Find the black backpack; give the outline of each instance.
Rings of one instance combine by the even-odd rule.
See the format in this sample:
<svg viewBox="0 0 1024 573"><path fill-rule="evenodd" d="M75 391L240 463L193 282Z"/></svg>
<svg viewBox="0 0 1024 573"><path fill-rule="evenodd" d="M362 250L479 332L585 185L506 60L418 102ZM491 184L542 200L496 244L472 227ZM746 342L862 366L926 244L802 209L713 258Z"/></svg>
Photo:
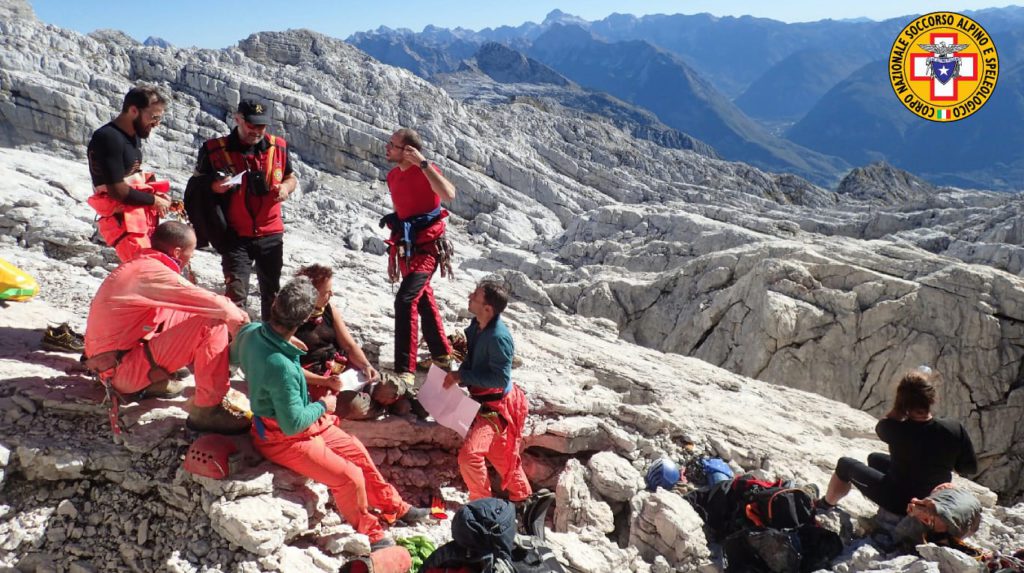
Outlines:
<svg viewBox="0 0 1024 573"><path fill-rule="evenodd" d="M782 529L790 529L813 523L814 519L814 500L803 489L774 487L754 492L745 507L745 515L755 526Z"/></svg>
<svg viewBox="0 0 1024 573"><path fill-rule="evenodd" d="M209 189L214 176L208 175L194 175L188 181L183 200L185 211L197 237L197 248L202 248L208 244L220 253L224 253L230 246L236 235L227 222L228 199L226 194L220 195L214 193Z"/></svg>
<svg viewBox="0 0 1024 573"><path fill-rule="evenodd" d="M831 563L842 551L842 542L837 533L809 524L798 528L786 530L770 528L749 528L735 532L721 543L725 556L727 573L807 573L831 567Z"/></svg>
<svg viewBox="0 0 1024 573"><path fill-rule="evenodd" d="M738 530L747 527L749 522L744 509L759 492L769 489L777 489L781 487L781 481L768 481L755 478L748 473L731 479L719 482L711 486L706 486L687 494L683 497L691 504L710 529L715 539L721 539Z"/></svg>
<svg viewBox="0 0 1024 573"><path fill-rule="evenodd" d="M457 511L452 521L453 541L441 546L426 559L420 570L426 572L462 567L485 573L504 570L509 566L516 573L565 573L564 569L556 559L552 550L537 536L516 535L516 510L511 502L490 498L472 501ZM542 529L545 514L554 496L549 495L542 502L537 504L538 510L525 512L533 525L539 524Z"/></svg>
<svg viewBox="0 0 1024 573"><path fill-rule="evenodd" d="M557 560L551 548L546 545L543 541L535 537L525 536L516 536L516 544L513 550L511 562L513 568L516 573L565 573L564 568Z"/></svg>

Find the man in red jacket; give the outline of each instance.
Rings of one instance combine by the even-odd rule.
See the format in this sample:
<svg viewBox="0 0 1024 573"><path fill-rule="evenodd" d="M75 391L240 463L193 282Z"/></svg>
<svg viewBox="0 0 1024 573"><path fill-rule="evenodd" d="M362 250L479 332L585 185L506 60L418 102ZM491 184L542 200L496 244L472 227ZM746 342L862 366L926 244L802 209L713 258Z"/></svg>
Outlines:
<svg viewBox="0 0 1024 573"><path fill-rule="evenodd" d="M223 408L222 403L229 386L228 334L248 322L248 316L226 298L196 286L180 275L181 268L189 262L196 245L195 234L188 225L170 220L159 225L151 238L153 248L143 250L132 260L119 266L104 280L91 303L85 338L86 364L121 393L143 392L146 397L174 397L182 392L182 384L171 378L170 373L190 364L194 366L196 389L186 424L193 430L240 434L249 428L248 420L235 416Z"/></svg>
<svg viewBox="0 0 1024 573"><path fill-rule="evenodd" d="M418 322L422 318L423 333L433 359L443 364L450 364L450 348L430 283L431 277L439 266L444 269L450 253L445 236L445 222L448 212L441 207L441 201L454 201L456 189L443 175L437 166L424 158L421 137L413 129L403 128L395 132L386 145L386 160L397 165L387 175L387 182L395 211L381 220L391 228L389 256L389 279L393 282L401 281L395 302L395 369L406 383L412 383L417 364Z"/></svg>
<svg viewBox="0 0 1024 573"><path fill-rule="evenodd" d="M221 252L227 297L246 310L250 277L254 266L259 284L261 300L261 316L264 321L269 319L273 300L280 288L280 278L283 265L283 240L284 226L281 214L281 204L297 188L297 180L292 170L285 139L266 133L271 117L267 103L254 99L243 99L239 104L235 118L236 126L229 135L207 141L200 149L195 174L212 176L210 189L214 194L228 194L226 216L230 232L226 247ZM241 173L240 182L234 178Z"/></svg>

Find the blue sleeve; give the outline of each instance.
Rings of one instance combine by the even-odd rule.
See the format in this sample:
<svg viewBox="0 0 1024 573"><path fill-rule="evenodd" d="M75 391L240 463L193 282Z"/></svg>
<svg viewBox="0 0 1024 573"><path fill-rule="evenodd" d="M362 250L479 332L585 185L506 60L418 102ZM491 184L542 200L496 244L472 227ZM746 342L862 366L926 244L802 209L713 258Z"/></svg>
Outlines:
<svg viewBox="0 0 1024 573"><path fill-rule="evenodd" d="M514 354L514 344L510 336L491 337L482 340L478 340L478 344L486 344L486 348L481 348L476 351L486 351L486 363L479 369L460 367L461 384L487 388L495 388L508 390L511 380L512 361Z"/></svg>
<svg viewBox="0 0 1024 573"><path fill-rule="evenodd" d="M306 389L305 382L301 372L296 370L293 364L278 355L267 361L265 372L261 375L271 383L270 395L275 414L275 419L285 435L293 435L305 430L324 414L327 408L320 401L308 403L308 392L306 396L301 395Z"/></svg>

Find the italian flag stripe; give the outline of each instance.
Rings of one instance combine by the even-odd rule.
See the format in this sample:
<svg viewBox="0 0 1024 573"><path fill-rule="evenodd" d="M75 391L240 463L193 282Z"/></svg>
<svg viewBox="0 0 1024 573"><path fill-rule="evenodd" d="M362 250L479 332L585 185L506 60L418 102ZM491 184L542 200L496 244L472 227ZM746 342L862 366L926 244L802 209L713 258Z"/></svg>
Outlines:
<svg viewBox="0 0 1024 573"><path fill-rule="evenodd" d="M949 110L938 109L937 111L936 109L936 118L939 119L947 119L950 117Z"/></svg>

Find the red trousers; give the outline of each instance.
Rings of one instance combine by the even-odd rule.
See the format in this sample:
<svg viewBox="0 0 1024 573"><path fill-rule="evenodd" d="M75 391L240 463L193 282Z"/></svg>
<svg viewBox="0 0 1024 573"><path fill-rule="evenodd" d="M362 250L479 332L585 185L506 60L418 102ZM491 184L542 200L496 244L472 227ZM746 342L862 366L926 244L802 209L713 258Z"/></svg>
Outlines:
<svg viewBox="0 0 1024 573"><path fill-rule="evenodd" d="M367 535L372 543L384 537L384 531L379 520L368 508L373 507L383 512L403 516L410 507L401 497L395 488L384 479L361 442L335 425L337 418L333 415L325 415L300 434L289 436L283 434L273 419L261 418L265 428L264 438L260 438L255 423L252 431L254 444L265 458L328 486L338 509L347 522L359 532Z"/></svg>
<svg viewBox="0 0 1024 573"><path fill-rule="evenodd" d="M460 471L469 491L470 501L492 496L486 461L490 461L508 487L509 499L514 502L522 501L532 495L532 489L526 477L520 460L511 467L509 463L508 448L517 446L519 437L508 435L508 426L499 416L484 416L478 415L474 421L459 452L458 459Z"/></svg>
<svg viewBox="0 0 1024 573"><path fill-rule="evenodd" d="M412 256L407 262L403 256L399 260L399 268L403 277L395 301L395 371L400 372L416 372L419 322L422 318L423 333L432 357L436 358L450 353L451 349L445 334L443 323L430 283L431 278L437 266L438 260L436 255L421 253Z"/></svg>
<svg viewBox="0 0 1024 573"><path fill-rule="evenodd" d="M164 330L151 338L149 347L155 361L161 367L171 373L190 364L194 367L196 393L193 399L196 406L205 407L219 405L230 387L229 380L228 328L222 320L203 317L176 311L164 324ZM116 390L123 393L132 393L140 391L150 384L148 376L151 367L141 343L124 356L121 362L114 372L111 382Z"/></svg>

